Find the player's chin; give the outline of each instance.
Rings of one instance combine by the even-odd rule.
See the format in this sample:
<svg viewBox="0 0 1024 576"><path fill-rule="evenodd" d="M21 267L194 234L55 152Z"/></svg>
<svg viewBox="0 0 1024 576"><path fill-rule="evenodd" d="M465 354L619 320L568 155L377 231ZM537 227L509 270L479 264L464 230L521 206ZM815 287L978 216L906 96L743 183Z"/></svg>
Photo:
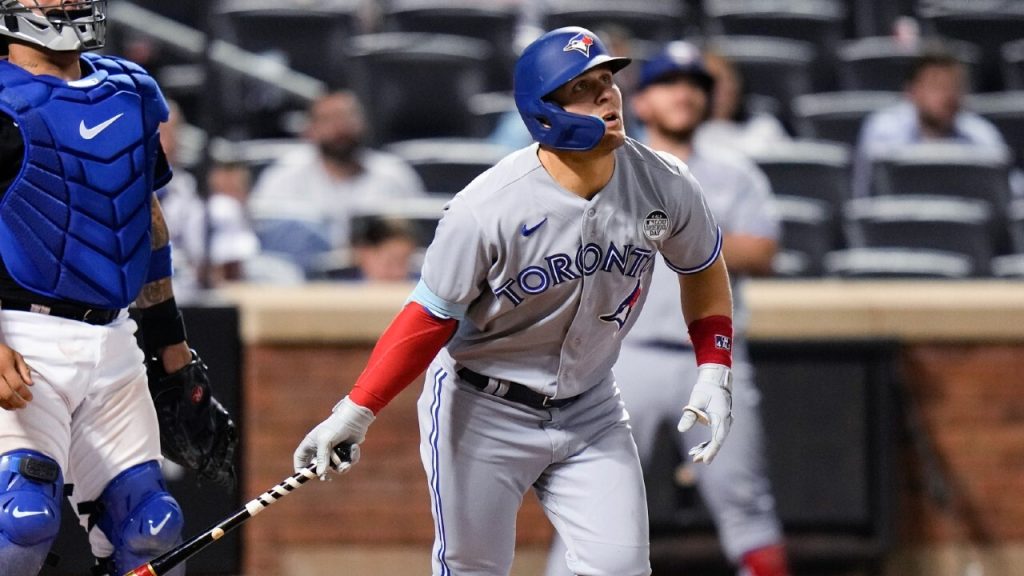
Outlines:
<svg viewBox="0 0 1024 576"><path fill-rule="evenodd" d="M622 146L625 142L626 136L624 129L618 128L620 129L607 129L598 146L598 149L610 151Z"/></svg>

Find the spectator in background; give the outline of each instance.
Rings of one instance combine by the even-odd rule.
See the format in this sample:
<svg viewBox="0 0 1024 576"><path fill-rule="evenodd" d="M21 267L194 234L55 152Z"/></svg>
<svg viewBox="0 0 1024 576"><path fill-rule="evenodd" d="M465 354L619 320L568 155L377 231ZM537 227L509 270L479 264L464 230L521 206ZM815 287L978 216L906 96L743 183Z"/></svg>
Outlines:
<svg viewBox="0 0 1024 576"><path fill-rule="evenodd" d="M364 145L367 127L362 107L353 92L341 91L328 94L315 101L309 111L309 123L304 135L311 145L283 158L266 169L257 181L251 198L251 210L263 250L291 260L309 272L314 261L326 251L347 248L351 241L351 219L356 214L370 212L384 203L425 194L422 182L412 168L396 156L370 149Z"/></svg>
<svg viewBox="0 0 1024 576"><path fill-rule="evenodd" d="M417 248L415 235L410 223L403 219L368 216L360 219L353 233L351 254L354 265L327 273L327 279L375 282L399 282L415 280L413 257Z"/></svg>
<svg viewBox="0 0 1024 576"><path fill-rule="evenodd" d="M174 178L165 186L156 192L170 232L170 240L174 253L174 283L177 300L182 303L194 299L203 285L202 269L205 258L205 204L199 193L196 178L181 163L180 137L185 120L180 107L175 101L168 100L170 112L168 120L160 126L160 140L168 161L174 172Z"/></svg>
<svg viewBox="0 0 1024 576"><path fill-rule="evenodd" d="M776 142L791 139L779 119L765 112L752 111L744 97L742 79L734 64L726 57L712 50L704 51L704 60L708 71L714 79L714 95L709 120L703 124L697 134L698 142L731 148L746 154L753 153L768 147Z"/></svg>
<svg viewBox="0 0 1024 576"><path fill-rule="evenodd" d="M260 245L249 219L246 205L251 186L251 173L246 165L239 163L217 163L210 170L207 177L207 187L209 191L206 214L209 222L209 235L206 278L209 287L216 287L226 282L244 280L244 264L259 253Z"/></svg>
<svg viewBox="0 0 1024 576"><path fill-rule="evenodd" d="M767 474L764 434L760 414L760 396L747 355L744 337L747 313L738 284L747 276L770 274L780 227L769 182L761 169L733 150L693 139L717 102L716 83L696 47L686 42L672 42L643 65L632 106L636 117L645 124L647 145L683 160L698 181L723 234L722 250L734 288L733 395L734 422L728 440L711 466L685 470L687 476L696 475L697 486L713 517L726 557L747 576L789 576L782 532ZM643 467L651 467L658 427L667 419L675 417L675 407L689 396L698 369L693 346L678 330L685 323L679 307L680 295L678 275L658 259L642 312L624 342L614 369ZM569 576L564 544L555 541L545 576ZM679 446L691 446L707 439L705 430L690 431L680 441Z"/></svg>
<svg viewBox="0 0 1024 576"><path fill-rule="evenodd" d="M951 54L932 50L922 54L911 68L906 82L904 101L873 113L864 120L857 147L853 178L853 194L862 197L871 195L871 158L897 147L924 142L944 141L993 147L1005 147L1005 143L997 128L987 120L976 114L962 109L966 86L964 65Z"/></svg>
<svg viewBox="0 0 1024 576"><path fill-rule="evenodd" d="M181 165L180 135L185 121L180 108L175 102L169 100L170 116L160 129L161 144L176 176L167 185L157 191L168 227L174 252L174 281L178 301L194 300L202 289L215 287L224 281L240 279L240 263L258 252L259 244L243 207L250 185L248 168L238 165L214 165L207 178L209 194L207 200L200 194L196 178Z"/></svg>

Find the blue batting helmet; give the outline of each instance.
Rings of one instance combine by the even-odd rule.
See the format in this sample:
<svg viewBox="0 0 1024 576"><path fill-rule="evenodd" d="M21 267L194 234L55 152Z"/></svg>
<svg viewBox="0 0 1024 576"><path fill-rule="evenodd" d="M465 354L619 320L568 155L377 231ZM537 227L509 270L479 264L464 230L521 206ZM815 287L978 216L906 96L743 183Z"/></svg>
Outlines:
<svg viewBox="0 0 1024 576"><path fill-rule="evenodd" d="M556 149L582 151L595 148L605 134L604 122L599 118L567 112L561 107L544 99L561 86L581 74L599 65L608 64L613 73L630 64L630 58L611 57L602 43L594 33L579 27L565 27L548 32L527 46L516 63L514 75L514 98L519 112L533 138L539 143Z"/></svg>

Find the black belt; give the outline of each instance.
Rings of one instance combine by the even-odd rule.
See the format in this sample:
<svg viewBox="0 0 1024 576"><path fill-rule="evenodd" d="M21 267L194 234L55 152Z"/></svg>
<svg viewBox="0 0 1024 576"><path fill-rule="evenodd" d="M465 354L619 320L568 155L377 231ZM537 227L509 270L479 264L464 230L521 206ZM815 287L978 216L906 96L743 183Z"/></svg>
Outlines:
<svg viewBox="0 0 1024 576"><path fill-rule="evenodd" d="M1 298L0 303L0 309L7 310L32 312L80 321L93 325L107 325L114 321L120 313L120 309L98 309L64 303L60 304L45 305L7 298Z"/></svg>
<svg viewBox="0 0 1024 576"><path fill-rule="evenodd" d="M524 385L503 380L494 379L466 368L462 368L457 371L459 378L486 393L537 409L558 408L563 407L575 401L578 397L555 399L532 390Z"/></svg>

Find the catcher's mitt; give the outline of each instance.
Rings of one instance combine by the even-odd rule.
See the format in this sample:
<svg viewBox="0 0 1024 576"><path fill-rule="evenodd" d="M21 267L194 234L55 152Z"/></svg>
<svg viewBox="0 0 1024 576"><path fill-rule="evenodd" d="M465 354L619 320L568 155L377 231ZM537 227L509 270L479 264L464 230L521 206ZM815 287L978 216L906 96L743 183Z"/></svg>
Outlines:
<svg viewBox="0 0 1024 576"><path fill-rule="evenodd" d="M237 429L229 414L212 395L206 366L193 349L192 360L181 369L168 375L157 358L147 360L149 386L158 417L162 451L164 456L184 467L196 471L201 478L229 487L235 485L236 475L232 458L238 441Z"/></svg>

